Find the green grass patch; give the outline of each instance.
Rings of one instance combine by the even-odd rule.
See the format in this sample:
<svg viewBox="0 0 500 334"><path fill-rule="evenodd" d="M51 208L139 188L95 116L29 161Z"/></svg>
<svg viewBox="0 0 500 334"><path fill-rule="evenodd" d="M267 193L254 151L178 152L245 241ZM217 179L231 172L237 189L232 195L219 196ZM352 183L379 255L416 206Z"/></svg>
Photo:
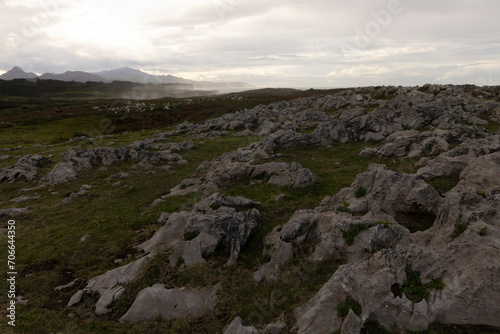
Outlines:
<svg viewBox="0 0 500 334"><path fill-rule="evenodd" d="M380 106L377 104L369 104L364 106L365 110L365 113L370 113L377 109Z"/></svg>
<svg viewBox="0 0 500 334"><path fill-rule="evenodd" d="M431 281L428 283L423 283L420 276L420 272L414 270L410 268L406 268L406 275L407 277L404 282L402 289L408 299L416 303L418 303L424 299L428 299L430 296L429 290L434 289L439 290L443 290L446 286L442 279L435 278L431 278Z"/></svg>
<svg viewBox="0 0 500 334"><path fill-rule="evenodd" d="M437 177L427 182L428 183L434 187L438 192L441 195L449 191L457 185L460 180L460 174L461 173L457 172L448 176L442 177Z"/></svg>
<svg viewBox="0 0 500 334"><path fill-rule="evenodd" d="M355 197L357 198L361 198L365 196L366 195L367 189L361 186L355 191Z"/></svg>
<svg viewBox="0 0 500 334"><path fill-rule="evenodd" d="M357 301L348 296L345 301L340 303L337 307L337 314L342 317L344 317L348 315L350 309L352 309L355 314L359 316L362 312L362 308L361 304Z"/></svg>
<svg viewBox="0 0 500 334"><path fill-rule="evenodd" d="M478 236L479 235L483 237L489 234L488 228L487 227L483 227L485 228L481 228L478 232Z"/></svg>
<svg viewBox="0 0 500 334"><path fill-rule="evenodd" d="M489 134L493 134L499 131L500 131L500 122L491 122L491 120L488 124L483 126Z"/></svg>
<svg viewBox="0 0 500 334"><path fill-rule="evenodd" d="M352 213L352 212L349 207L351 205L348 202L344 201L341 206L336 207L334 210L337 212Z"/></svg>
<svg viewBox="0 0 500 334"><path fill-rule="evenodd" d="M458 237L468 228L469 224L470 223L464 222L457 222L455 224L453 233L450 235L452 238L456 238Z"/></svg>
<svg viewBox="0 0 500 334"><path fill-rule="evenodd" d="M184 241L189 241L194 239L201 233L198 231L194 231L190 232L186 231L184 233Z"/></svg>
<svg viewBox="0 0 500 334"><path fill-rule="evenodd" d="M485 191L477 190L476 194L477 192L477 196L478 195L484 198L487 198L488 197L488 193Z"/></svg>

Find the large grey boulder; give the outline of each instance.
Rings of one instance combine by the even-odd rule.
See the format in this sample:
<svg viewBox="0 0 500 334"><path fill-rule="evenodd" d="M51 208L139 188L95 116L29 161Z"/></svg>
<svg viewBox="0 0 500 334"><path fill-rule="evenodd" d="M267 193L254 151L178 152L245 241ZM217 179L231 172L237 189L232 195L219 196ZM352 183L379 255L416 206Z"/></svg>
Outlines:
<svg viewBox="0 0 500 334"><path fill-rule="evenodd" d="M210 289L187 290L183 288L179 289L166 289L163 284L156 284L141 291L130 308L119 320L123 322L136 322L157 319L162 319L166 320L199 316L212 311L217 301L217 292L220 287L214 287Z"/></svg>
<svg viewBox="0 0 500 334"><path fill-rule="evenodd" d="M416 130L409 130L405 131L396 132L390 135L375 149L369 148L362 151L361 155L363 156L376 155L382 157L402 157L407 156L410 158L418 157L424 154L429 155L438 155L438 154L449 151L449 146L447 139L451 138L450 131L444 130L430 131L422 133ZM465 133L458 139L454 135L452 140L459 140L465 138Z"/></svg>
<svg viewBox="0 0 500 334"><path fill-rule="evenodd" d="M242 248L255 230L260 220L259 210L253 208L259 204L246 199L235 197L227 197L217 193L196 204L191 212L185 212L175 213L169 216L164 226L157 231L151 239L136 247L150 256L165 251L173 251L169 261L172 266L179 264L189 265L206 261L202 257L202 253L211 253L220 245L230 248L230 256L227 264L230 265L235 263ZM239 211L235 209L245 209L247 211Z"/></svg>
<svg viewBox="0 0 500 334"><path fill-rule="evenodd" d="M96 304L95 309L96 315L102 315L109 312L108 306L118 299L122 295L125 290L125 286L132 282L145 266L149 259L147 256L126 265L116 268L105 273L90 280L87 285L83 290L83 293L88 294L99 294L99 299ZM71 299L72 303L75 303L75 300L79 300L78 296L81 296L82 292L78 291Z"/></svg>
<svg viewBox="0 0 500 334"><path fill-rule="evenodd" d="M442 198L433 187L416 177L411 175L401 174L389 170L383 165L371 164L367 173L359 174L351 187L343 189L336 195L330 198L325 198L318 209L320 211L328 211L342 206L348 202L348 209L352 212L359 212L374 211L375 213L395 215L399 213L416 213L434 215L442 202ZM360 189L364 189L364 194L356 196L356 192L360 191Z"/></svg>

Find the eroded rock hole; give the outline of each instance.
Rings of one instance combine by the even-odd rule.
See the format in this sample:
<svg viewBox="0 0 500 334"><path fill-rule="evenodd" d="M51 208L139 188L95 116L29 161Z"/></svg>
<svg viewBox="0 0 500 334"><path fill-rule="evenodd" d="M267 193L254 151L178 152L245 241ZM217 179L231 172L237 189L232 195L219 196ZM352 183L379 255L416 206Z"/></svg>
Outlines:
<svg viewBox="0 0 500 334"><path fill-rule="evenodd" d="M402 298L403 296L403 292L400 285L401 284L395 283L391 286L391 291L396 299L396 297Z"/></svg>
<svg viewBox="0 0 500 334"><path fill-rule="evenodd" d="M424 231L432 227L436 219L436 215L426 213L410 212L398 212L395 217L395 219L399 224L404 226L409 229L411 233L419 231Z"/></svg>

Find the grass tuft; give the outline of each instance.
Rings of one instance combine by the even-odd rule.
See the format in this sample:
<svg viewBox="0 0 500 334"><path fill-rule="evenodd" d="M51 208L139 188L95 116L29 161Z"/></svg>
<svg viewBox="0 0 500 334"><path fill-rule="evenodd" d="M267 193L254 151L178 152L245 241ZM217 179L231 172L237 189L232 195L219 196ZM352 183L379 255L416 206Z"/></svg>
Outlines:
<svg viewBox="0 0 500 334"><path fill-rule="evenodd" d="M361 198L365 196L367 191L367 189L361 186L356 190L355 195L356 198Z"/></svg>
<svg viewBox="0 0 500 334"><path fill-rule="evenodd" d="M460 223L455 223L455 227L453 232L450 236L453 238L457 238L458 237L468 228L469 224L470 223L464 222L458 222Z"/></svg>
<svg viewBox="0 0 500 334"><path fill-rule="evenodd" d="M337 307L337 314L342 317L344 317L348 315L350 309L352 309L355 314L359 316L362 312L362 308L361 304L357 301L348 296L346 300L346 301L340 303Z"/></svg>

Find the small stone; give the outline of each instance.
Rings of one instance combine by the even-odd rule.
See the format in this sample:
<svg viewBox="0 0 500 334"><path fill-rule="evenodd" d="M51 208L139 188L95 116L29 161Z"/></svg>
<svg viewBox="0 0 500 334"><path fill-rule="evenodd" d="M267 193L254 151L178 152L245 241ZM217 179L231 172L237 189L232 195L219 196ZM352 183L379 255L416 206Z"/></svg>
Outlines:
<svg viewBox="0 0 500 334"><path fill-rule="evenodd" d="M112 187L118 187L122 185L122 183L123 182L119 181L117 182L113 184L112 183Z"/></svg>
<svg viewBox="0 0 500 334"><path fill-rule="evenodd" d="M162 212L162 213L158 219L157 222L160 223L165 223L168 219L170 216L170 214L165 212Z"/></svg>
<svg viewBox="0 0 500 334"><path fill-rule="evenodd" d="M67 305L67 307L70 307L74 305L79 303L81 300L83 295L83 291L82 290L78 290L70 299Z"/></svg>
<svg viewBox="0 0 500 334"><path fill-rule="evenodd" d="M150 204L150 207L153 207L163 202L164 201L160 198L158 199L157 199Z"/></svg>
<svg viewBox="0 0 500 334"><path fill-rule="evenodd" d="M285 199L285 194L281 194L277 196L273 199L276 201L281 201Z"/></svg>
<svg viewBox="0 0 500 334"><path fill-rule="evenodd" d="M124 178L128 178L129 176L129 174L127 173L122 172L118 174L119 178L124 179Z"/></svg>
<svg viewBox="0 0 500 334"><path fill-rule="evenodd" d="M87 241L90 236L91 236L90 233L86 233L85 235L80 238L80 242L84 242Z"/></svg>
<svg viewBox="0 0 500 334"><path fill-rule="evenodd" d="M279 334L285 329L286 325L286 323L282 321L279 321L273 324L270 324L265 327L264 332L266 334Z"/></svg>
<svg viewBox="0 0 500 334"><path fill-rule="evenodd" d="M255 327L251 326L252 327L247 327L243 326L242 320L240 317L236 317L229 325L224 331L223 334L257 334L259 333L257 329Z"/></svg>
<svg viewBox="0 0 500 334"><path fill-rule="evenodd" d="M17 296L16 301L16 302L21 305L25 305L29 302L28 301L26 298L25 300L23 296Z"/></svg>
<svg viewBox="0 0 500 334"><path fill-rule="evenodd" d="M82 190L76 193L76 195L80 197L82 197L88 195L89 192L86 190Z"/></svg>
<svg viewBox="0 0 500 334"><path fill-rule="evenodd" d="M78 280L79 279L75 279L75 280L67 284L58 286L53 289L56 291L60 291L64 289L66 289L75 285Z"/></svg>
<svg viewBox="0 0 500 334"><path fill-rule="evenodd" d="M116 264L122 263L123 261L123 259L115 259L114 262Z"/></svg>

